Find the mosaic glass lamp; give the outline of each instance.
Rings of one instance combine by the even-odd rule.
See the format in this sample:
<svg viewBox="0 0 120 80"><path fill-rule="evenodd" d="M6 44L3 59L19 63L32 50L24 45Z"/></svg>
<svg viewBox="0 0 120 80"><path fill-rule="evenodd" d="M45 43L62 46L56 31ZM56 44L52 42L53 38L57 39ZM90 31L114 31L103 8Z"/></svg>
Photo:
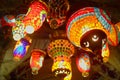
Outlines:
<svg viewBox="0 0 120 80"><path fill-rule="evenodd" d="M15 61L20 61L25 55L30 45L31 41L31 39L29 38L22 38L21 40L17 41L13 51L13 56Z"/></svg>
<svg viewBox="0 0 120 80"><path fill-rule="evenodd" d="M108 50L107 44L109 44L113 46L114 46L118 45L119 39L118 41L118 36L117 31L115 27L112 23L110 19L110 18L105 11L99 8L95 7L86 7L84 8L83 8L79 10L72 14L70 18L69 17L68 22L66 26L66 30L68 39L76 46L81 48L85 50L95 54L96 52L96 55L98 51L101 50L101 54L103 58L103 62L104 61L106 62L108 57L103 56L103 54L109 55L109 48ZM107 51L108 53L106 53Z"/></svg>
<svg viewBox="0 0 120 80"><path fill-rule="evenodd" d="M26 36L25 29L25 28L22 22L21 22L23 19L25 15L24 14L20 14L16 16L15 20L16 20L15 24L12 28L12 32L13 38L15 41L19 41L20 39L25 37Z"/></svg>
<svg viewBox="0 0 120 80"><path fill-rule="evenodd" d="M31 70L32 68L32 73L33 75L37 75L38 73L38 72L43 65L44 58L46 54L43 50L37 49L33 49L31 52L30 64Z"/></svg>
<svg viewBox="0 0 120 80"><path fill-rule="evenodd" d="M27 13L25 17L22 21L25 27L25 31L29 34L33 34L32 33L40 28L45 20L46 16L47 18L47 13L48 9L46 3L40 0L36 0L34 1L30 4L30 5Z"/></svg>
<svg viewBox="0 0 120 80"><path fill-rule="evenodd" d="M84 8L83 8L79 10L72 14L72 15L69 19L66 27L67 35L68 39L76 46L79 47L83 47L83 45L87 47L91 46L92 45L94 44L90 44L90 42L89 41L85 41L85 42L86 43L80 42L85 40L82 39L84 39L91 33L96 33L92 35L91 37L91 39L93 35L94 40L93 38L94 42L95 42L95 38L97 40L99 36L99 39L108 41L110 45L115 46L118 44L118 39L116 30L114 26L111 22L110 18L109 17L104 10L100 9L96 7L86 7ZM101 33L105 35L101 35L97 33ZM97 38L97 34L99 35ZM95 31L97 30L98 32ZM88 45L89 43L89 46Z"/></svg>
<svg viewBox="0 0 120 80"><path fill-rule="evenodd" d="M90 58L88 53L86 52L82 52L84 53L79 53L77 57L76 58L76 64L78 69L82 74L83 77L88 77L89 76L90 66L91 66L90 62Z"/></svg>
<svg viewBox="0 0 120 80"><path fill-rule="evenodd" d="M74 54L74 47L68 40L62 39L58 39L56 40L51 42L48 46L47 50L48 54L53 60L54 61L52 67L52 72L55 73L55 76L59 76L60 77L65 79L63 80L70 80L71 76L72 76L71 61L70 57Z"/></svg>

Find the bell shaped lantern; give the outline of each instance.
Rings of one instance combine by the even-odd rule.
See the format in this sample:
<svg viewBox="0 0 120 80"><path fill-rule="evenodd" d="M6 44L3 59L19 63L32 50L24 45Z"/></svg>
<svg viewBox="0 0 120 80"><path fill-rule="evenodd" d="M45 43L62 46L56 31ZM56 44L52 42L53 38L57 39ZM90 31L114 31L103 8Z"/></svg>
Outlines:
<svg viewBox="0 0 120 80"><path fill-rule="evenodd" d="M51 42L48 46L47 50L48 54L53 60L52 71L55 75L55 76L63 78L65 80L70 80L72 76L71 61L70 56L71 58L74 53L74 47L68 40L64 39L56 39L56 40Z"/></svg>

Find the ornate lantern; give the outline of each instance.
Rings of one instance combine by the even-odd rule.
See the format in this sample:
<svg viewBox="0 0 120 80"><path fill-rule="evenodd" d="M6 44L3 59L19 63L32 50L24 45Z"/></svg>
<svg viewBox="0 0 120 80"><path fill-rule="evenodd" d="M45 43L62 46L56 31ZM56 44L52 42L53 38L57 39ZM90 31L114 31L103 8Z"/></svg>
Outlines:
<svg viewBox="0 0 120 80"><path fill-rule="evenodd" d="M87 7L82 9L81 9L75 12L69 19L66 27L67 33L67 35L69 39L72 43L78 47L82 47L90 49L91 48L93 44L96 44L100 41L98 40L106 41L108 40L109 44L114 45L112 46L116 46L118 43L117 33L116 30L111 22L111 21L108 15L101 9L94 7ZM94 34L90 36L91 38L94 38L90 40L92 41L91 43L90 41L89 35L90 35L91 33ZM89 42L88 40L84 40L85 38L89 39ZM103 45L101 42L100 45Z"/></svg>
<svg viewBox="0 0 120 80"><path fill-rule="evenodd" d="M47 16L47 10L48 12L47 5L45 3L40 0L41 1L33 1L30 6L26 15L22 22L23 22L23 23L25 27L25 31L29 34L33 34L32 33L40 28L45 20L45 19Z"/></svg>
<svg viewBox="0 0 120 80"><path fill-rule="evenodd" d="M31 41L31 39L27 37L28 38L22 38L21 40L17 41L17 42L13 51L14 60L16 61L20 61L25 55L30 45Z"/></svg>
<svg viewBox="0 0 120 80"><path fill-rule="evenodd" d="M55 74L55 76L59 76L63 78L65 79L63 80L70 80L69 77L70 79L72 75L71 62L70 58L74 53L74 46L71 44L70 44L68 40L62 39L58 39L50 43L47 49L48 54L54 61L53 65L52 66L52 72L56 73Z"/></svg>
<svg viewBox="0 0 120 80"><path fill-rule="evenodd" d="M90 69L91 64L90 66L90 60L89 56L87 52L82 52L81 54L80 52L76 58L76 63L79 70L82 74L83 77L88 77Z"/></svg>
<svg viewBox="0 0 120 80"><path fill-rule="evenodd" d="M32 73L33 75L37 75L38 73L38 72L43 65L44 58L46 54L44 51L37 49L33 49L31 53L30 64L31 70L32 68Z"/></svg>
<svg viewBox="0 0 120 80"><path fill-rule="evenodd" d="M16 20L15 24L12 28L13 39L17 41L21 40L20 39L25 37L26 33L25 32L25 28L22 22L21 22L23 19L25 15L26 14L21 14L17 16L16 19Z"/></svg>
<svg viewBox="0 0 120 80"><path fill-rule="evenodd" d="M61 26L65 23L66 19L67 12L69 11L70 7L68 0L50 0L48 1L49 11L48 15L47 20L50 26L50 28L55 29L59 28Z"/></svg>

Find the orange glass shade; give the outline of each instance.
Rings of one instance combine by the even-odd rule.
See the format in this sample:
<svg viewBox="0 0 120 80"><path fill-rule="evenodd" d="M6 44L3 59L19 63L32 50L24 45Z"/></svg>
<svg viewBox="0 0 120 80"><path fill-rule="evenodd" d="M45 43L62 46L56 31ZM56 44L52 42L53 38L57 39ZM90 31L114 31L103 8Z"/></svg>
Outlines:
<svg viewBox="0 0 120 80"><path fill-rule="evenodd" d="M33 51L32 49L30 61L30 66L32 70L32 74L35 75L39 74L38 73L38 72L43 65L44 58L46 53L43 51L38 49L34 49Z"/></svg>
<svg viewBox="0 0 120 80"><path fill-rule="evenodd" d="M33 32L33 30L32 31L32 32L28 32L29 30L29 29L34 29L34 32L35 31L39 29L42 25L45 20L45 19L47 16L47 11L48 9L46 4L45 3L45 2L40 1L42 0L39 1L35 0L37 1L33 1L29 7L28 11L25 17L22 22L23 22L24 25L27 33L31 33Z"/></svg>
<svg viewBox="0 0 120 80"><path fill-rule="evenodd" d="M105 32L106 36L107 35L109 43L110 44L114 46L118 44L117 32L116 31L108 15L101 9L94 7L88 7L81 9L77 11L69 18L66 28L68 38L75 46L80 47L81 47L81 46L80 42L84 34L86 34L86 32L96 29L97 31L97 29L102 31Z"/></svg>
<svg viewBox="0 0 120 80"><path fill-rule="evenodd" d="M86 53L79 53L79 54L76 58L76 62L78 70L81 72L83 77L88 77L89 76L90 66L91 66L90 61L89 55Z"/></svg>
<svg viewBox="0 0 120 80"><path fill-rule="evenodd" d="M64 78L64 80L68 80L66 79L70 80L68 79L71 78L72 74L71 76L72 71L71 66L71 62L70 58L74 53L74 46L71 44L70 43L68 40L62 39L58 39L56 40L51 42L48 47L47 50L48 54L54 61L53 65L52 66L52 72L56 73L55 74L55 76L60 76Z"/></svg>

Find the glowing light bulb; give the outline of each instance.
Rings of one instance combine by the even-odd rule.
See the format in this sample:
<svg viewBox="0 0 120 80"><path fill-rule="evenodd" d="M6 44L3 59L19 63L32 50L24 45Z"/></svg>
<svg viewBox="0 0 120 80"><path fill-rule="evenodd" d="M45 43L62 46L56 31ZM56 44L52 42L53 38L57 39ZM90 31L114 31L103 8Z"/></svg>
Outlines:
<svg viewBox="0 0 120 80"><path fill-rule="evenodd" d="M27 26L26 26L25 30L28 34L32 34L34 31L34 27L29 25Z"/></svg>
<svg viewBox="0 0 120 80"><path fill-rule="evenodd" d="M20 34L14 34L13 39L16 41L20 40L21 38Z"/></svg>

